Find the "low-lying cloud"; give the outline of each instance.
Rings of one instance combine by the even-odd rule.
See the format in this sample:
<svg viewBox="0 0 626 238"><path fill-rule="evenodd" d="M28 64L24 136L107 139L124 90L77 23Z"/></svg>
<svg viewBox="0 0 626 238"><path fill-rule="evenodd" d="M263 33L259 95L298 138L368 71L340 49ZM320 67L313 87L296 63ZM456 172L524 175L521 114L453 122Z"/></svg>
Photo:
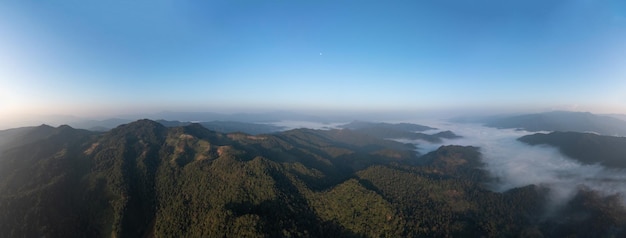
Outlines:
<svg viewBox="0 0 626 238"><path fill-rule="evenodd" d="M438 128L437 130L425 131L421 133L432 134L442 131L449 130L463 137L455 139L443 139L443 143L432 143L421 140L394 139L397 141L415 144L419 153L424 154L435 150L443 145L451 145L474 146L479 147L486 170L496 181L486 185L494 191L503 192L513 188L534 185L544 186L550 189L552 203L557 204L563 204L573 197L583 186L599 192L604 195L622 194L626 205L626 169L610 169L598 164L592 165L584 165L560 153L557 148L545 145L532 146L516 140L520 137L531 134L536 133L512 129L499 129L487 127L477 124L444 122L440 121L416 121L415 123ZM289 129L301 128L322 129L335 129L344 123L321 123L301 121L285 121L273 124Z"/></svg>
<svg viewBox="0 0 626 238"><path fill-rule="evenodd" d="M626 196L626 170L620 169L610 169L600 165L584 165L560 153L558 149L550 146L532 146L516 140L521 136L532 134L531 132L509 129L495 129L476 124L460 124L440 122L422 123L443 130L451 130L464 138L446 140L442 143L430 143L423 141L410 141L418 145L418 151L423 154L436 149L442 145L460 145L480 147L485 167L492 176L498 180L489 185L492 190L501 192L514 188L534 184L550 188L552 201L558 204L566 201L574 195L583 186L600 192L605 195L621 194Z"/></svg>
<svg viewBox="0 0 626 238"><path fill-rule="evenodd" d="M324 130L337 129L342 125L347 124L347 122L343 122L327 123L307 121L301 121L285 120L283 121L273 122L268 124L281 127L285 130L288 130L302 128L315 129Z"/></svg>

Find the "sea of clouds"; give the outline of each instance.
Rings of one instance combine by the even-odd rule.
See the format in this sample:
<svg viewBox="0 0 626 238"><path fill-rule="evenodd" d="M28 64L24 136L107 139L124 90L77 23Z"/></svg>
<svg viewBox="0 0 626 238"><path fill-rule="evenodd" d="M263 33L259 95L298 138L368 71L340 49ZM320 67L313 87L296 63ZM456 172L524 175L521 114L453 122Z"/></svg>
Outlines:
<svg viewBox="0 0 626 238"><path fill-rule="evenodd" d="M570 199L583 187L597 191L604 195L621 194L626 205L626 170L607 168L601 165L585 165L560 153L557 148L545 145L532 146L516 140L523 136L535 133L521 130L509 129L499 129L487 127L480 124L462 123L455 123L434 120L432 121L404 121L433 127L438 129L421 132L428 134L432 134L442 131L449 130L463 137L455 139L444 139L442 143L432 143L420 140L393 139L400 142L416 144L418 153L425 154L435 150L441 146L448 145L474 146L479 147L486 170L495 180L487 186L494 191L503 192L513 188L531 185L536 185L549 188L552 202L556 204L563 204ZM335 129L346 122L336 123L323 123L300 121L285 121L274 124L288 129L302 128L321 129Z"/></svg>
<svg viewBox="0 0 626 238"><path fill-rule="evenodd" d="M497 179L493 184L488 184L491 189L501 192L514 188L533 184L548 187L554 203L562 203L574 196L581 187L586 187L600 192L604 195L620 194L626 203L626 170L608 168L598 164L590 165L585 165L560 153L557 148L545 145L532 146L516 140L520 137L535 133L521 130L492 128L483 126L479 124L453 123L435 121L423 124L443 130L450 130L463 137L456 139L446 139L441 143L429 143L425 141L402 141L416 144L420 153L424 154L434 150L443 145L454 145L475 146L479 147L485 167L491 176ZM426 133L434 133L438 131L428 131Z"/></svg>

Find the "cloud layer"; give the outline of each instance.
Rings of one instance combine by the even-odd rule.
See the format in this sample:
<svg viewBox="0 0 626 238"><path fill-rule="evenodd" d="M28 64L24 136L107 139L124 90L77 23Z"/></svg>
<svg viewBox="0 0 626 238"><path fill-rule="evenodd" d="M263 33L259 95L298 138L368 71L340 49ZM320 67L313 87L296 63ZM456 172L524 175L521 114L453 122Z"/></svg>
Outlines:
<svg viewBox="0 0 626 238"><path fill-rule="evenodd" d="M468 145L480 147L484 162L488 171L498 181L488 185L492 190L501 192L514 188L534 184L550 188L553 201L558 204L565 202L575 194L582 185L600 192L605 195L619 194L626 195L626 170L610 169L600 165L584 165L560 153L557 148L546 146L531 146L516 140L517 138L532 133L528 132L510 129L500 129L490 128L475 124L457 124L441 122L422 123L443 130L450 130L464 137L460 139L447 140L439 144L434 144L423 141L411 141L419 147L419 153L426 153L433 150L442 145Z"/></svg>
<svg viewBox="0 0 626 238"><path fill-rule="evenodd" d="M584 165L560 153L557 148L549 146L532 146L517 140L518 138L535 132L510 129L499 129L487 127L478 124L462 123L454 123L439 121L415 121L414 123L439 128L435 130L426 131L422 133L432 134L442 131L449 130L463 137L456 139L443 139L443 143L432 143L421 140L393 139L400 142L416 144L418 153L424 154L435 150L443 145L479 146L486 171L496 180L486 186L494 191L503 192L513 188L531 185L539 185L550 189L552 203L556 205L565 203L576 194L581 187L586 187L599 192L604 195L622 194L626 205L626 169L611 169L597 164L591 165ZM284 121L273 124L282 126L286 129L304 128L319 129L334 129L345 123L320 123L300 121Z"/></svg>

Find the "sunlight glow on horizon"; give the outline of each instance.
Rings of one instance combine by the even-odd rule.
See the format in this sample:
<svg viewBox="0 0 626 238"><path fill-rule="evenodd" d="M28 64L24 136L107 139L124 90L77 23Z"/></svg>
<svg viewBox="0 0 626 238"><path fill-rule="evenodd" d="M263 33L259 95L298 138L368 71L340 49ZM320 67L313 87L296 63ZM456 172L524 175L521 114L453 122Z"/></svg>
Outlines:
<svg viewBox="0 0 626 238"><path fill-rule="evenodd" d="M129 4L116 0L108 4L81 2L51 3L26 0L0 3L0 35L7 36L0 39L0 114L4 118L34 115L64 114L85 117L112 116L136 112L150 113L168 110L175 111L347 111L478 110L509 111L570 110L600 113L626 113L626 72L622 69L626 59L626 8L620 2L568 1L547 2L539 1L480 2L451 1L446 3L404 2L385 4L374 2L317 2L313 4L300 2L198 3L161 3L139 1Z"/></svg>

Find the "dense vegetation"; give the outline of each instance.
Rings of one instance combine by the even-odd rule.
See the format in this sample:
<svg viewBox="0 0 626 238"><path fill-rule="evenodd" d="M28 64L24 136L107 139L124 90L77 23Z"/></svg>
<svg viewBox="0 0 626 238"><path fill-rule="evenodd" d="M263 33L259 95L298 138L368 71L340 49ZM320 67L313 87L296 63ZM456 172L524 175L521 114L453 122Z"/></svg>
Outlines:
<svg viewBox="0 0 626 238"><path fill-rule="evenodd" d="M626 168L626 137L620 137L604 136L588 133L566 132L554 132L548 134L536 133L538 134L529 135L519 138L520 141L533 145L544 144L557 147L564 154L585 164L592 164L599 163L609 167L622 168Z"/></svg>
<svg viewBox="0 0 626 238"><path fill-rule="evenodd" d="M345 128L359 133L383 139L398 139L423 140L432 143L441 143L445 139L450 139L461 138L451 131L445 131L432 134L428 134L419 132L417 131L423 131L435 129L431 127L409 123L400 123L396 124L384 123L376 123L360 121L355 121L341 126L341 128Z"/></svg>
<svg viewBox="0 0 626 238"><path fill-rule="evenodd" d="M40 132L38 139L25 141L6 149L0 157L0 237L424 237L526 237L586 235L592 234L621 237L625 235L626 213L618 198L601 196L584 188L575 199L550 214L545 213L547 190L541 187L528 186L501 193L491 192L483 184L491 179L483 169L478 147L445 146L420 158L416 156L412 146L363 134L350 130L320 130L298 129L270 135L224 134L211 131L198 124L169 128L150 120L140 120L100 134L62 126L58 128L31 128L31 132ZM581 211L587 216L578 216Z"/></svg>
<svg viewBox="0 0 626 238"><path fill-rule="evenodd" d="M210 130L223 133L227 133L240 132L253 135L274 133L283 129L282 127L277 126L270 124L265 124L245 122L229 121L210 121L206 122L199 122L197 123ZM159 123L167 127L171 127L186 126L192 124L191 122L172 121L162 120L158 120Z"/></svg>

